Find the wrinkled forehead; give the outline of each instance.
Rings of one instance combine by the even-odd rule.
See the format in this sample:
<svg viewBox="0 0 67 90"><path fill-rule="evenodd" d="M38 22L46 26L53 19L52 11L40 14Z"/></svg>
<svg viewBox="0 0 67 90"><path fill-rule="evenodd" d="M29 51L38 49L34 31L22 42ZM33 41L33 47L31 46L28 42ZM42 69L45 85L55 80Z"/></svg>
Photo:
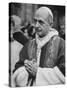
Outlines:
<svg viewBox="0 0 67 90"><path fill-rule="evenodd" d="M48 13L46 13L42 11L36 11L34 17L34 19L41 19L46 20L48 17Z"/></svg>

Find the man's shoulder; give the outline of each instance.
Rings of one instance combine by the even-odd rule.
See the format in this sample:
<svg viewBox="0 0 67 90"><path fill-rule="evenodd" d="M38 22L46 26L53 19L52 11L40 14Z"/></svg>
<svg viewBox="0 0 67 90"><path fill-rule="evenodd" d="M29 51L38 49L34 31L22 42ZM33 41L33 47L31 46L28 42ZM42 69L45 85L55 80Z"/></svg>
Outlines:
<svg viewBox="0 0 67 90"><path fill-rule="evenodd" d="M59 36L54 36L52 40L52 42L56 47L57 45L61 48L62 47L65 47L65 40Z"/></svg>
<svg viewBox="0 0 67 90"><path fill-rule="evenodd" d="M31 39L33 40L29 40L24 46L23 49L26 48L27 48L34 43L35 43L35 39Z"/></svg>
<svg viewBox="0 0 67 90"><path fill-rule="evenodd" d="M52 39L51 41L54 41L56 44L56 41L65 42L64 39L57 35L55 35Z"/></svg>

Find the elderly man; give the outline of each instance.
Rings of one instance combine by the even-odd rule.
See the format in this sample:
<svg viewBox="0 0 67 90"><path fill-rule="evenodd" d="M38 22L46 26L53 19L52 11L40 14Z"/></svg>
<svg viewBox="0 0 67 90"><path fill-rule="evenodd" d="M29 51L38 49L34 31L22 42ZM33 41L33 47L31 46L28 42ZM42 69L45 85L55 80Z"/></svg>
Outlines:
<svg viewBox="0 0 67 90"><path fill-rule="evenodd" d="M65 64L64 57L64 40L62 39L58 36L58 32L54 29L52 28L53 20L53 15L51 11L48 7L40 7L35 13L34 17L35 27L36 34L36 38L28 42L25 46L21 51L20 54L20 58L19 62L16 63L14 73L12 80L12 85L13 87L20 86L18 87L25 86L31 86L46 85L63 84L65 83L65 77L64 79L65 73L65 69L64 62Z"/></svg>

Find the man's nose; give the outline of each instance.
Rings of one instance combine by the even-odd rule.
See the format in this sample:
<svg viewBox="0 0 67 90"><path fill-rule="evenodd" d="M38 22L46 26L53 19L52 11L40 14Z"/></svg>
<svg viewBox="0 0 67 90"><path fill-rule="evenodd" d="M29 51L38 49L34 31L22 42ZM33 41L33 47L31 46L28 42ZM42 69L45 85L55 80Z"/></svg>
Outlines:
<svg viewBox="0 0 67 90"><path fill-rule="evenodd" d="M36 28L39 27L39 22L37 21L35 25Z"/></svg>

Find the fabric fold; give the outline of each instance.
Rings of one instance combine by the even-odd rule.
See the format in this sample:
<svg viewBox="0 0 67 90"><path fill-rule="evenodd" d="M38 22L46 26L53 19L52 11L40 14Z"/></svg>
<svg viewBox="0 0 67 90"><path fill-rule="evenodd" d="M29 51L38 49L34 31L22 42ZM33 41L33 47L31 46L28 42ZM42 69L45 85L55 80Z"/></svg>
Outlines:
<svg viewBox="0 0 67 90"><path fill-rule="evenodd" d="M63 84L65 83L65 78L58 68L57 67L57 66L53 68L41 68L39 67L37 72L36 81L36 86L50 85ZM61 76L61 77L60 78L60 76Z"/></svg>

